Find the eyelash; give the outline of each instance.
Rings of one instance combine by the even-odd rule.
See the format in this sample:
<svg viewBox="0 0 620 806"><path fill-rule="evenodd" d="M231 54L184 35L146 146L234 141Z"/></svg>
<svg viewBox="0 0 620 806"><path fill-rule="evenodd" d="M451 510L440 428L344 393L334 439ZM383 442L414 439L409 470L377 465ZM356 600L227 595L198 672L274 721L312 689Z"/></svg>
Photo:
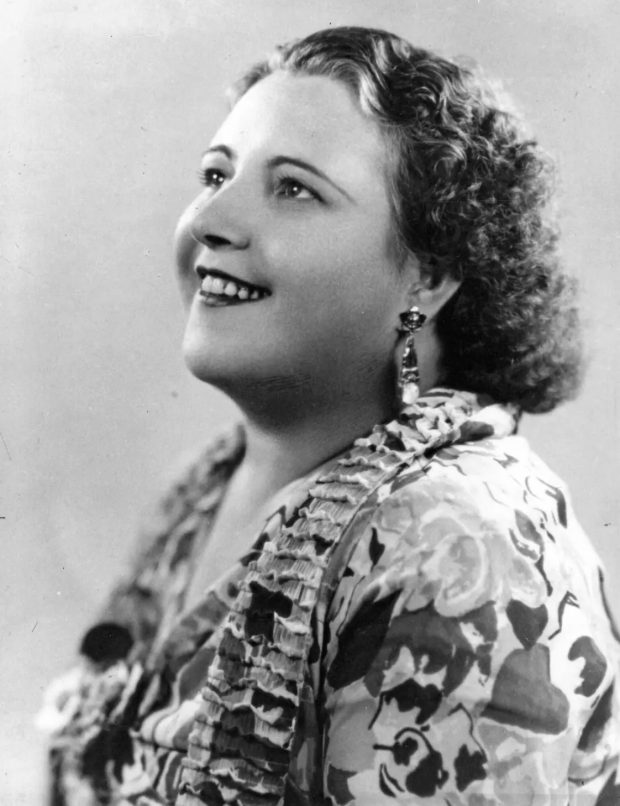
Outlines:
<svg viewBox="0 0 620 806"><path fill-rule="evenodd" d="M282 190L289 189L294 186L308 193L314 199L321 202L322 200L319 194L297 178L293 176L285 175L277 178L274 182L274 189L277 195L284 198L294 199L298 196L289 196ZM212 168L199 169L198 176L200 181L205 187L216 188L224 182L226 177L223 171L217 168Z"/></svg>
<svg viewBox="0 0 620 806"><path fill-rule="evenodd" d="M201 183L206 187L210 187L217 186L218 183L214 182L210 180L210 175L218 174L222 181L226 178L224 174L220 169L210 167L212 168L199 169L198 173L198 177Z"/></svg>
<svg viewBox="0 0 620 806"><path fill-rule="evenodd" d="M274 184L276 192L295 186L308 193L314 200L321 201L322 200L318 193L309 187L303 182L293 176L284 175L277 178ZM278 192L279 195L285 198L298 198L295 196L287 196L286 193Z"/></svg>

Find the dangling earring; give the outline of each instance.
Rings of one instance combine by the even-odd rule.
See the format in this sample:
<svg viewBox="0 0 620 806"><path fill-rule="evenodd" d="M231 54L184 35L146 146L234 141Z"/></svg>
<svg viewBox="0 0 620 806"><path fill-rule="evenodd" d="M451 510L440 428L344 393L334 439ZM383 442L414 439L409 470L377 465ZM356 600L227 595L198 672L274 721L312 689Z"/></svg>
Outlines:
<svg viewBox="0 0 620 806"><path fill-rule="evenodd" d="M400 411L415 403L419 395L419 373L417 353L415 348L414 335L422 326L426 320L426 315L420 312L418 306L414 306L405 312L400 314L401 326L397 329L401 333L406 334L406 342L399 370L398 384L399 404Z"/></svg>

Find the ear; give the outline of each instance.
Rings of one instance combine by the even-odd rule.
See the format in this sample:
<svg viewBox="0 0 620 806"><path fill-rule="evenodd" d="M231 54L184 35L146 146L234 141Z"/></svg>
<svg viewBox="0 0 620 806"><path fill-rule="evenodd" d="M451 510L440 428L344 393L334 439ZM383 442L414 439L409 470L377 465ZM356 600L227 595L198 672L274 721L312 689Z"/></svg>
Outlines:
<svg viewBox="0 0 620 806"><path fill-rule="evenodd" d="M460 285L460 281L448 276L444 276L437 284L432 284L430 278L422 276L418 269L416 281L410 286L410 295L411 305L416 305L426 316L428 321L435 319L438 313L456 292Z"/></svg>

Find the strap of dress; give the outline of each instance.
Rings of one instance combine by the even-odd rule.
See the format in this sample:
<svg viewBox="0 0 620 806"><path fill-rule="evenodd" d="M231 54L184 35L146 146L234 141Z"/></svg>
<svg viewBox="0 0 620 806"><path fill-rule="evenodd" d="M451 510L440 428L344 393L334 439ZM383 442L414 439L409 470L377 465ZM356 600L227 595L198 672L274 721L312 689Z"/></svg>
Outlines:
<svg viewBox="0 0 620 806"><path fill-rule="evenodd" d="M408 414L407 421L378 426L369 437L356 441L352 449L333 462L319 478L293 521L286 524L274 540L266 542L258 558L249 565L248 572L222 630L221 639L202 692L203 701L191 731L176 806L234 804L238 806L274 806L282 801L303 683L312 639L312 620L323 583L336 581L329 567L343 568L340 555L351 547L351 532L344 543L342 539L362 505L373 502L378 490L404 468L424 465L438 448L459 440L463 426L468 422L467 439L472 439L471 416L476 406L474 395L440 391L421 399Z"/></svg>

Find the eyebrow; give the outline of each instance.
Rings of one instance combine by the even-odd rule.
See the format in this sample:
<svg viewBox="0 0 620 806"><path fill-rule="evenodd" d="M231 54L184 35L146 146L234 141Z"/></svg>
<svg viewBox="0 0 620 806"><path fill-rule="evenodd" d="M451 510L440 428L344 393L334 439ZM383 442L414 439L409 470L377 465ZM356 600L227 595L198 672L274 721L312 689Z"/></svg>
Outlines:
<svg viewBox="0 0 620 806"><path fill-rule="evenodd" d="M285 164L294 165L316 176L329 184L351 202L355 202L351 195L342 187L334 181L325 173L312 164L301 159L290 156L280 155L269 160L267 165L271 168L275 168ZM210 147L204 151L202 156L213 153L220 153L233 162L236 158L236 154L233 149L223 144L217 144Z"/></svg>
<svg viewBox="0 0 620 806"><path fill-rule="evenodd" d="M225 145L221 144L217 144L209 147L202 153L202 157L212 153L221 153L225 155L229 160L234 161L236 155L234 151L229 147Z"/></svg>

